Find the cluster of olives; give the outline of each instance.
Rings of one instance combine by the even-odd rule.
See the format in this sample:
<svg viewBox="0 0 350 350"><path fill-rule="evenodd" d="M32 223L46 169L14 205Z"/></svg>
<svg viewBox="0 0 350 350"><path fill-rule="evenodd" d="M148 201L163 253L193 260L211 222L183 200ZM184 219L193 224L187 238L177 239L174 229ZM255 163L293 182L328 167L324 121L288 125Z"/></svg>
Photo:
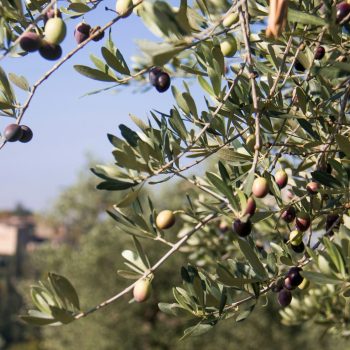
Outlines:
<svg viewBox="0 0 350 350"><path fill-rule="evenodd" d="M135 301L140 303L146 301L149 297L151 293L151 278L142 278L135 283L133 290L133 297ZM157 215L156 220L156 224L157 228L161 230L171 228L175 224L176 218L174 213L170 210L163 210Z"/></svg>
<svg viewBox="0 0 350 350"><path fill-rule="evenodd" d="M238 218L233 221L232 226L233 231L239 235L240 237L244 237L249 235L252 229L252 223L250 219L255 213L256 209L256 203L253 197L249 197L247 200L246 206L244 212L243 210L243 214L242 218Z"/></svg>
<svg viewBox="0 0 350 350"><path fill-rule="evenodd" d="M66 35L66 25L62 18L61 12L58 10L50 9L46 14L44 18L45 25L44 30L44 37L42 37L38 34L33 32L27 32L23 34L20 38L19 43L22 49L27 52L32 52L39 51L40 55L44 58L48 60L55 60L59 59L62 55L62 49L59 44L63 41Z"/></svg>
<svg viewBox="0 0 350 350"><path fill-rule="evenodd" d="M254 181L252 187L252 191L253 197L248 197L246 207L243 213L242 218L238 218L233 221L233 231L237 233L240 237L244 237L250 234L252 228L252 224L250 218L254 215L256 208L256 203L254 197L262 198L266 196L269 192L269 186L267 180L263 177L257 177ZM288 182L288 177L287 173L283 170L278 170L275 175L275 180L280 189L284 188Z"/></svg>
<svg viewBox="0 0 350 350"><path fill-rule="evenodd" d="M12 124L10 124L5 128L4 133L4 137L7 142L14 142L19 141L23 143L27 143L28 142L32 139L33 135L32 131L28 126L24 125Z"/></svg>
<svg viewBox="0 0 350 350"><path fill-rule="evenodd" d="M304 251L304 245L302 239L303 232L307 231L310 227L311 219L309 214L305 212L300 212L296 213L295 208L291 206L286 209L282 212L281 217L285 222L290 223L295 220L295 225L296 229L290 232L289 240L291 247L295 252L300 253Z"/></svg>
<svg viewBox="0 0 350 350"><path fill-rule="evenodd" d="M84 22L81 22L75 27L74 34L76 41L79 44L83 42L96 33L96 32L101 30L100 26L93 27L93 28L88 24ZM98 41L104 38L104 31L102 31L97 35L91 40L98 42L96 41Z"/></svg>
<svg viewBox="0 0 350 350"><path fill-rule="evenodd" d="M326 51L324 47L322 46L318 46L314 52L314 56L315 60L322 60L325 55ZM305 68L303 64L297 59L295 62L294 68L299 71L304 72L305 70Z"/></svg>
<svg viewBox="0 0 350 350"><path fill-rule="evenodd" d="M158 92L164 92L168 90L171 84L171 80L169 74L165 72L159 67L155 67L150 70L149 75L149 80L151 84L152 85L156 88Z"/></svg>
<svg viewBox="0 0 350 350"><path fill-rule="evenodd" d="M345 1L338 3L336 6L336 23L340 23L346 27L347 28L349 28L349 23L350 15L349 17L350 11L350 4L346 1ZM314 58L317 60L321 60L325 55L326 51L324 47L322 46L318 46L315 51L314 54ZM304 72L305 68L302 63L298 60L296 60L295 65L296 66L294 66L296 70ZM347 18L347 20L343 23L341 22Z"/></svg>
<svg viewBox="0 0 350 350"><path fill-rule="evenodd" d="M142 302L146 301L149 297L151 293L151 278L142 278L135 283L133 290L133 297L136 302ZM157 228L162 229L166 229L170 228L175 224L176 218L174 213L170 210L163 210L157 215L156 220L156 224Z"/></svg>
<svg viewBox="0 0 350 350"><path fill-rule="evenodd" d="M281 306L284 307L288 306L292 300L292 290L298 287L300 288L304 280L300 273L303 269L299 267L291 267L283 279L278 280L272 285L271 290L276 293L278 293L278 301Z"/></svg>
<svg viewBox="0 0 350 350"><path fill-rule="evenodd" d="M62 18L61 12L57 9L51 9L45 14L44 19L45 26L44 29L44 37L42 38L39 34L32 32L24 33L20 38L19 44L24 51L31 52L39 51L41 56L49 60L58 60L62 55L62 49L59 44L63 41L66 35L66 25ZM75 27L74 36L78 44L80 44L99 31L100 33L93 38L94 41L100 41L104 36L104 31L101 31L101 26L91 27L88 23L82 22Z"/></svg>

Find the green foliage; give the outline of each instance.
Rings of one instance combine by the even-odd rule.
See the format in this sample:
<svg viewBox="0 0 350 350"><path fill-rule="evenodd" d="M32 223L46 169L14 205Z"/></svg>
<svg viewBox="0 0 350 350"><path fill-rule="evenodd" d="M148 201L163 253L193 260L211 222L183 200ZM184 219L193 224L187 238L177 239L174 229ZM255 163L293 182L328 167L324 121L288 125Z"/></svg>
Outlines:
<svg viewBox="0 0 350 350"><path fill-rule="evenodd" d="M88 78L105 82L107 86L95 93L133 82L142 88L149 84L146 73L158 66L172 76L192 78L203 92L204 106L195 101L189 83L171 87L174 103L169 112L151 111L146 122L131 116L136 127L119 126L120 135L107 135L113 148L114 164L94 166L92 171L101 180L96 189L119 193L108 212L125 238L131 238L134 248L120 251L128 270L118 270L121 276L134 280L150 277L156 282L161 268L179 252L184 253L186 261L182 270L182 287L172 280L173 297L170 302L159 295L159 308L177 319L184 314L190 319L183 337L202 335L227 318L235 318L235 324L248 318L274 289L279 280L283 281L291 265L302 268L301 274L312 283L305 293L293 290L293 303L281 312L284 324L298 324L311 320L326 326L326 332L348 336L350 331L349 312L349 242L350 238L349 199L349 66L346 60L350 50L349 35L337 12L336 4L328 1L289 1L287 12L274 13L273 1L259 0L231 2L223 0L180 1L177 8L164 1L134 1L134 10L147 27L160 41L138 41L141 52L131 65L114 43L111 32L101 51L102 58L90 55L94 67L76 64L76 71ZM105 295L93 309L81 307L72 285L61 275L50 274L48 281L32 289L33 300L38 309L29 313L25 320L39 323L68 323L86 317L132 290L133 283L118 292L110 299ZM23 31L33 25L33 16L38 16L48 2L32 0L25 12L19 2L6 3L3 8L1 47L8 53L15 49L11 46ZM20 121L35 91L23 77L0 70L0 108L3 115L15 117ZM155 202L152 189L169 182L175 177L181 178L191 189L182 194L181 202L172 202L167 192L162 202ZM84 200L85 210L75 217L70 204L67 212L74 233L72 241L77 242L82 229L90 233L92 226L88 213L96 220L98 212ZM295 224L303 233L303 243L297 247L287 240L293 225L281 219L283 211L291 205L299 215ZM154 221L163 206L174 206L177 218L175 226L169 230L159 230ZM61 11L74 18L93 10L100 2L68 2L62 4ZM258 212L253 215L245 214L244 209L256 177L263 177L270 191L254 191ZM230 227L235 219L253 224L252 233L242 239ZM27 105L18 106L13 85L30 92ZM193 177L188 172L209 158L213 167L202 176L198 170ZM229 36L237 43L237 52L223 52L220 43ZM273 177L279 169L284 169L288 177L287 187L281 189ZM281 26L272 39L264 28L267 14L270 26ZM320 185L319 192L310 194L305 185L312 180ZM238 12L239 21L223 27L224 19ZM81 266L86 275L94 273L104 280L110 277ZM105 29L128 17L123 14L106 24ZM326 51L324 59L314 55L321 45ZM105 256L91 256L102 260L115 255L106 248ZM131 341L126 347L139 346ZM45 81L60 64L40 82ZM108 231L108 240L115 234ZM74 257L80 263L81 255Z"/></svg>
<svg viewBox="0 0 350 350"><path fill-rule="evenodd" d="M273 349L290 350L300 346L310 350L316 346L321 350L326 350L333 346L346 346L338 339L334 340L326 338L319 339L320 333L315 330L312 324L307 324L302 327L281 327L273 297L265 308L263 299L256 307L258 311L250 315L245 322L234 324L231 319L214 328L209 325L211 332L197 337L191 337L179 342L184 327L194 327L189 322L189 311L179 308L174 304L158 303L159 300L171 300L173 296L172 285L183 283L178 289L194 300L199 296L208 309L223 308L229 297L229 292L235 284L228 284L222 291L217 288L218 283L214 281L207 282L208 274L190 265L185 267L186 255L182 254L172 257L168 264L158 271L152 283L153 293L149 301L142 305L128 304L129 295L117 304L78 322L71 323L65 327L41 327L38 340L12 346L10 350L35 349L59 350L75 348L108 350L113 349L180 349L188 350L198 347L205 349L216 347L223 347L234 350L241 348L254 349L258 338L261 349ZM122 279L116 275L117 269L125 263L121 251L126 247L135 251L135 245L131 245L127 236L114 226L113 220L107 219L80 235L80 246L78 250L69 244L61 245L59 249L47 244L43 245L31 255L30 263L36 270L39 275L45 276L47 269L66 276L72 281L79 292L81 305L83 309L92 303L97 303L127 285L128 281ZM68 187L55 204L67 208L75 196L89 198L94 195L94 206L101 209L104 202L103 192L96 193L88 180L85 184L79 183L83 195L76 192L76 186ZM238 274L252 273L251 268L243 262L234 267L233 261L229 259L230 279L234 273ZM170 192L174 199L174 206L181 203L183 189L179 192ZM236 317L245 318L249 313L251 306L247 310L243 308L232 314ZM85 212L84 201L76 201L75 211ZM162 251L152 253L152 258L156 259L164 253ZM152 246L148 242L144 247L146 251L151 251ZM22 285L23 294L27 295L27 287ZM182 316L179 320L174 319L174 315ZM180 299L182 294L175 292ZM182 266L180 275L178 266ZM31 279L25 284L32 284ZM294 338L293 342L285 341ZM206 284L200 282L206 280Z"/></svg>

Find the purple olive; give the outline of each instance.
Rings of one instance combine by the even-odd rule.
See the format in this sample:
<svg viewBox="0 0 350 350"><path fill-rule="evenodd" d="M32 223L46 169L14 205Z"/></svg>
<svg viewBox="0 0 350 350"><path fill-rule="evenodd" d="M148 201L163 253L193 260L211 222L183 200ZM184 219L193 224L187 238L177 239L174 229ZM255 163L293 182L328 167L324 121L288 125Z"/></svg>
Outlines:
<svg viewBox="0 0 350 350"><path fill-rule="evenodd" d="M54 9L52 8L48 10L44 16L44 23L46 23L49 19L57 17L62 18L62 14L60 10L58 9Z"/></svg>
<svg viewBox="0 0 350 350"><path fill-rule="evenodd" d="M27 143L27 142L31 141L32 137L33 137L33 133L31 129L28 126L24 125L19 126L21 127L22 131L22 135L19 141L23 143Z"/></svg>
<svg viewBox="0 0 350 350"><path fill-rule="evenodd" d="M45 41L43 41L43 43L39 50L40 55L44 58L51 61L51 60L55 60L59 59L62 55L62 49L60 45L52 44L49 43Z"/></svg>
<svg viewBox="0 0 350 350"><path fill-rule="evenodd" d="M298 212L296 216L296 225L297 229L303 232L309 229L311 221L309 214L308 214L305 212Z"/></svg>
<svg viewBox="0 0 350 350"><path fill-rule="evenodd" d="M301 244L295 245L291 244L291 247L294 252L299 254L303 252L305 250L305 246L303 242L299 243Z"/></svg>
<svg viewBox="0 0 350 350"><path fill-rule="evenodd" d="M286 280L287 279L289 279L291 284L294 288L298 286L303 282L303 278L300 274L300 273L302 270L302 268L298 267L293 267L288 271L287 276Z"/></svg>
<svg viewBox="0 0 350 350"><path fill-rule="evenodd" d="M104 31L102 31L96 36L92 39L92 40L96 42L101 40L103 39L105 34ZM96 32L101 30L101 27L99 26L97 26L93 28L90 31L89 36L90 36L96 33Z"/></svg>
<svg viewBox="0 0 350 350"><path fill-rule="evenodd" d="M342 2L336 5L336 22L339 23L341 22L349 15L350 11L350 4L345 1Z"/></svg>
<svg viewBox="0 0 350 350"><path fill-rule="evenodd" d="M285 222L289 223L293 222L296 216L296 211L294 207L291 206L282 211L281 216L281 217Z"/></svg>
<svg viewBox="0 0 350 350"><path fill-rule="evenodd" d="M240 237L244 237L249 235L251 231L252 227L252 224L250 220L249 219L245 222L241 221L240 219L236 219L233 223L233 229Z"/></svg>
<svg viewBox="0 0 350 350"><path fill-rule="evenodd" d="M289 290L285 289L283 289L279 292L278 297L278 301L281 306L284 307L288 306L291 303L292 299L292 294Z"/></svg>
<svg viewBox="0 0 350 350"><path fill-rule="evenodd" d="M157 91L162 93L166 91L167 91L171 84L171 80L169 74L165 72L161 72L156 78L155 86L157 90Z"/></svg>
<svg viewBox="0 0 350 350"><path fill-rule="evenodd" d="M77 43L79 44L83 42L88 39L90 35L91 27L90 25L84 22L80 22L75 28L74 32L74 36L76 40Z"/></svg>
<svg viewBox="0 0 350 350"><path fill-rule="evenodd" d="M33 32L26 32L21 35L19 42L20 46L24 51L29 52L33 52L39 50L39 49L41 45L42 41L39 35Z"/></svg>
<svg viewBox="0 0 350 350"><path fill-rule="evenodd" d="M296 70L303 72L305 71L305 68L302 63L298 60L296 60L294 66Z"/></svg>
<svg viewBox="0 0 350 350"><path fill-rule="evenodd" d="M321 60L325 55L325 48L322 46L320 46L316 49L315 54L314 56L316 60Z"/></svg>
<svg viewBox="0 0 350 350"><path fill-rule="evenodd" d="M156 85L157 77L162 73L162 69L158 67L156 67L152 68L149 72L149 80L151 84L151 85L155 86Z"/></svg>
<svg viewBox="0 0 350 350"><path fill-rule="evenodd" d="M247 200L246 207L243 215L247 215L253 216L256 210L256 203L253 197L249 197Z"/></svg>

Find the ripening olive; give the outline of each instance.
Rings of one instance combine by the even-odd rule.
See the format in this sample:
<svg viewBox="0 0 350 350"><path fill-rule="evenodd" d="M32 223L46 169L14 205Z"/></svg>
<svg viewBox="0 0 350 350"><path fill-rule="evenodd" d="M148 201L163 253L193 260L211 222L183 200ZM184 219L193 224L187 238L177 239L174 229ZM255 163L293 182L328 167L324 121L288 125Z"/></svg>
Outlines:
<svg viewBox="0 0 350 350"><path fill-rule="evenodd" d="M4 132L4 136L7 142L14 142L19 141L22 136L22 130L20 126L16 124L10 124L5 128Z"/></svg>
<svg viewBox="0 0 350 350"><path fill-rule="evenodd" d="M235 39L234 36L229 34L226 37L220 44L220 48L222 52L222 54L226 57L233 57L235 54L237 50L237 44Z"/></svg>
<svg viewBox="0 0 350 350"><path fill-rule="evenodd" d="M176 220L175 216L173 212L169 210L162 210L158 215L156 219L156 226L160 229L167 229L171 227L175 224L175 220Z"/></svg>
<svg viewBox="0 0 350 350"><path fill-rule="evenodd" d="M290 223L295 220L296 215L296 211L294 207L291 206L282 211L281 216L281 217L285 222Z"/></svg>
<svg viewBox="0 0 350 350"><path fill-rule="evenodd" d="M269 188L268 183L266 179L262 177L259 177L255 179L253 183L252 190L253 195L258 198L262 198L266 196L268 194L269 190Z"/></svg>
<svg viewBox="0 0 350 350"><path fill-rule="evenodd" d="M309 214L308 214L305 212L298 212L296 216L296 225L297 229L304 232L305 231L310 227L311 220Z"/></svg>
<svg viewBox="0 0 350 350"><path fill-rule="evenodd" d="M316 182L313 181L309 182L306 186L306 188L309 194L313 195L318 193L319 188L319 184Z"/></svg>
<svg viewBox="0 0 350 350"><path fill-rule="evenodd" d="M149 297L151 293L151 284L150 280L146 278L147 279L144 279L138 280L134 286L133 291L133 296L135 301L140 303L146 301Z"/></svg>
<svg viewBox="0 0 350 350"><path fill-rule="evenodd" d="M55 17L59 17L62 18L62 14L60 10L58 9L54 9L52 8L50 9L45 13L44 18L44 23L45 23L50 19Z"/></svg>
<svg viewBox="0 0 350 350"><path fill-rule="evenodd" d="M243 216L249 214L247 215L253 216L256 210L256 203L253 197L249 197L247 200L247 201Z"/></svg>
<svg viewBox="0 0 350 350"><path fill-rule="evenodd" d="M280 189L284 188L287 185L288 181L288 177L287 173L283 170L282 169L277 171L274 177L277 184Z"/></svg>
<svg viewBox="0 0 350 350"><path fill-rule="evenodd" d="M46 22L45 27L45 40L50 43L53 44L57 45L61 43L64 39L66 35L66 25L64 21L60 18L58 17L53 17L55 18L51 18Z"/></svg>
<svg viewBox="0 0 350 350"><path fill-rule="evenodd" d="M74 36L76 40L77 43L79 44L83 42L88 39L90 35L91 27L90 25L84 22L80 22L75 28L74 32Z"/></svg>

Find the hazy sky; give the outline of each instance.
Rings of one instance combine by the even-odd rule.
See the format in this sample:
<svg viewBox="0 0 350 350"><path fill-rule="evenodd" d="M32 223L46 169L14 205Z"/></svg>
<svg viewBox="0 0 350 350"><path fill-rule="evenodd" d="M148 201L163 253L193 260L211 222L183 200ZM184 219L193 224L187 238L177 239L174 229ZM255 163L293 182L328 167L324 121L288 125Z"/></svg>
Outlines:
<svg viewBox="0 0 350 350"><path fill-rule="evenodd" d="M100 88L107 87L108 83L102 83L85 78L73 70L73 64L84 64L92 66L89 59L91 52L100 57L100 51L103 41L90 43L64 65L39 88L23 120L23 124L30 126L34 133L33 140L29 144L15 143L8 143L0 152L1 169L0 176L1 191L0 200L0 209L10 209L19 202L34 210L44 210L50 205L61 190L76 180L77 173L86 165L86 156L88 152L106 161L112 161L112 147L107 140L106 133L119 134L118 124L123 123L132 125L128 117L129 112L143 119L152 108L168 112L173 103L172 95L170 90L160 95L154 88L146 93L133 93L133 87L123 87L119 93L107 92L88 97L80 98L84 93ZM152 39L152 35L146 30L138 16L133 15L125 20L119 22L112 28L113 40L127 59L138 51L133 39ZM24 58L6 58L0 62L5 71L23 75L33 84L43 73L50 69L54 62L47 61L40 57L38 53L33 53ZM102 25L115 16L112 12L105 12L104 6L114 7L114 1L105 1L99 10L85 16L85 20L92 25ZM73 35L74 27L80 20L69 20L67 36L62 46L65 55L76 45ZM8 124L12 122L11 118L1 117L0 122L1 131ZM21 102L25 101L26 95L21 93ZM182 83L178 80L177 85Z"/></svg>

